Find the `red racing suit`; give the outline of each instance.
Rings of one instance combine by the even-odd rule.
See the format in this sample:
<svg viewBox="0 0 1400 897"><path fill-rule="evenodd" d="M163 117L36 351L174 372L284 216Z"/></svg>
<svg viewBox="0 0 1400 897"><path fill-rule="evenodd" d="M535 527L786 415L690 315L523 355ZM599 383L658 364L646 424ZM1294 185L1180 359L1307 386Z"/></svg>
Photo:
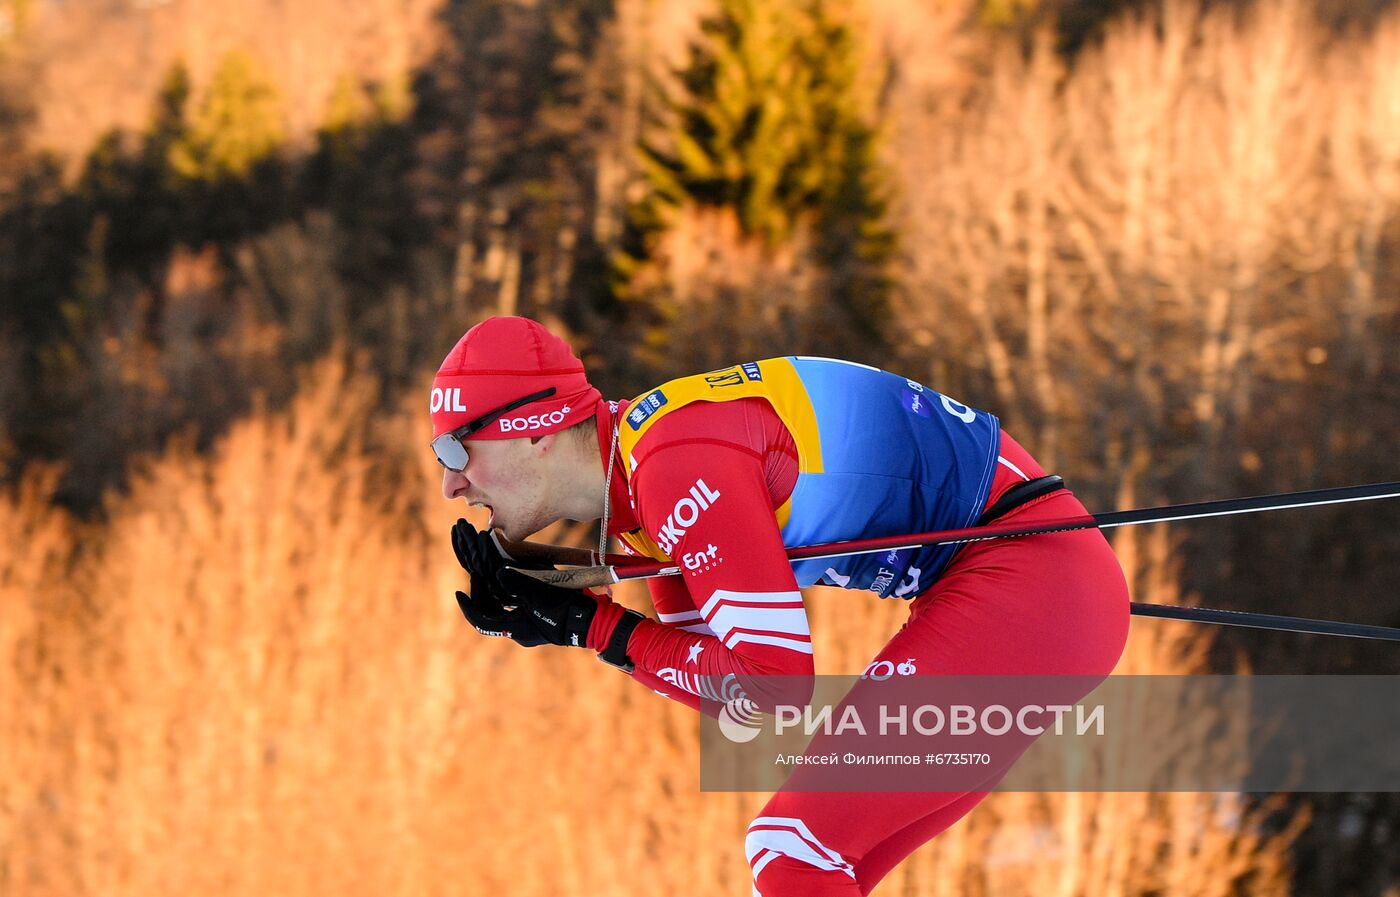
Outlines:
<svg viewBox="0 0 1400 897"><path fill-rule="evenodd" d="M689 404L656 421L614 472L612 535L665 543L683 574L648 581L658 619L639 622L627 644L636 680L660 694L715 716L727 695L715 683L732 682L763 708L775 703L801 703L813 673L812 643L803 597L785 550L779 521L798 481L799 461L795 438L774 408L760 397ZM1128 625L1127 590L1120 567L1100 532L1094 530L1021 540L995 540L965 545L918 593L899 595L910 601L910 618L872 662L915 663L920 674L1109 674L1121 653ZM865 894L904 856L965 814L986 792L828 795L781 790L749 828L746 844L757 895ZM1045 473L1028 453L1002 431L984 507L989 507L1010 487ZM1073 494L1064 489L1017 508L1002 521L1069 516L1086 513ZM596 651L606 646L623 609L604 603L587 639ZM607 459L613 418L604 410L599 413L599 452ZM676 524L677 504L688 497L684 525Z"/></svg>

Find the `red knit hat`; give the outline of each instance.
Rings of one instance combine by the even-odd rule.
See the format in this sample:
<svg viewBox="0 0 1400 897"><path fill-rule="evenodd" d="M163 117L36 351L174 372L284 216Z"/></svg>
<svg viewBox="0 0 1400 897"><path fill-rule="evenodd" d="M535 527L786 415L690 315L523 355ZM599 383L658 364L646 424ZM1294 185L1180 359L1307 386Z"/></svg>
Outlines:
<svg viewBox="0 0 1400 897"><path fill-rule="evenodd" d="M565 341L526 317L491 317L469 329L446 356L434 380L430 404L434 438L509 403L553 386L556 393L511 411L470 438L497 439L542 435L563 430L595 415L601 394L589 384L582 364Z"/></svg>

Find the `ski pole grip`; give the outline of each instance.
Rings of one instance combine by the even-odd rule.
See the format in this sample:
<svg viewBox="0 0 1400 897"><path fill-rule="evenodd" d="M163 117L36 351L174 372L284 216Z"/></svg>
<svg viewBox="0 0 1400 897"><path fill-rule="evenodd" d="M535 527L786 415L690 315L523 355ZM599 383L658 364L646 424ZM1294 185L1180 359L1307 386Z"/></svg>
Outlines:
<svg viewBox="0 0 1400 897"><path fill-rule="evenodd" d="M555 569L537 570L520 569L518 572L548 584L560 587L580 590L610 586L616 582L611 568L604 566L597 567L577 567L560 570Z"/></svg>

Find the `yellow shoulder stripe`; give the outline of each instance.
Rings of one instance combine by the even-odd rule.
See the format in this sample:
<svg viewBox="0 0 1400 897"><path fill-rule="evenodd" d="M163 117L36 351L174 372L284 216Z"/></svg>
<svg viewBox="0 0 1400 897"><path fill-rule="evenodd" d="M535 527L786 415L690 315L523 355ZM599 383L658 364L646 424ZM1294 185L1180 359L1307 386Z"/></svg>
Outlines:
<svg viewBox="0 0 1400 897"><path fill-rule="evenodd" d="M821 447L815 413L805 388L789 358L777 358L744 364L670 381L634 399L621 426L619 446L625 460L624 467L630 476L632 464L631 454L638 442L656 422L679 408L698 401L722 402L757 396L767 400L791 432L798 449L800 473L819 473L823 470Z"/></svg>

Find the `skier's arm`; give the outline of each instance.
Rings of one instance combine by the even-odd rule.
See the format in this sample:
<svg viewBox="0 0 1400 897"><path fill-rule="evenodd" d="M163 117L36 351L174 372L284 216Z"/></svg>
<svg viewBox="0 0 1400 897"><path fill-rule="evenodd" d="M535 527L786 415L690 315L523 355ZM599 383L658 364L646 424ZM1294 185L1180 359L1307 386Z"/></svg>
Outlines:
<svg viewBox="0 0 1400 897"><path fill-rule="evenodd" d="M697 610L681 577L655 577L647 581L651 599L659 622L664 626L679 630L713 635ZM634 679L656 693L717 719L723 705L716 701L702 698L638 667L632 674Z"/></svg>
<svg viewBox="0 0 1400 897"><path fill-rule="evenodd" d="M633 679L663 697L669 698L683 705L717 719L723 706L719 702L693 695L650 673L637 669L631 674Z"/></svg>
<svg viewBox="0 0 1400 897"><path fill-rule="evenodd" d="M678 581L690 598L684 605L664 593L657 612L677 614L667 624L648 619L637 624L628 642L628 655L646 683L653 677L693 696L724 700L734 697L735 686L764 710L776 704L803 703L810 694L813 663L811 640L803 601L783 547L760 457L745 447L718 440L691 439L660 445L648 452L633 475L638 520L647 534L683 567ZM709 631L685 631L703 622Z"/></svg>

